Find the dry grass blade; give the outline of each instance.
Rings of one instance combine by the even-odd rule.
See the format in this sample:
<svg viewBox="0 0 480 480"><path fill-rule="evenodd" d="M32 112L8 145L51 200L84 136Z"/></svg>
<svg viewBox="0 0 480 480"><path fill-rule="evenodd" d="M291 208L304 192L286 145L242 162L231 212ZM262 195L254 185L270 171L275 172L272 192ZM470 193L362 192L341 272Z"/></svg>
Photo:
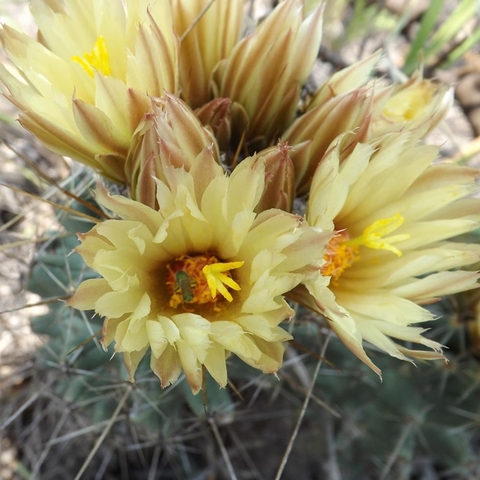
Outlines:
<svg viewBox="0 0 480 480"><path fill-rule="evenodd" d="M68 299L71 295L65 295L63 296L58 296L50 298L45 298L38 302L23 305L19 307L11 309L4 310L0 313L10 313L30 308L52 304L54 304L59 301Z"/></svg>
<svg viewBox="0 0 480 480"><path fill-rule="evenodd" d="M2 140L5 145L31 169L37 176L45 181L49 185L53 186L65 195L70 198L78 202L82 205L87 208L94 213L104 218L108 218L108 216L100 209L68 190L59 185L56 181L42 171L37 165L16 149L5 140Z"/></svg>
<svg viewBox="0 0 480 480"><path fill-rule="evenodd" d="M80 480L83 474L87 468L93 458L100 447L103 441L113 425L116 422L121 410L124 406L127 399L133 387L128 385L124 394L120 400L111 418L106 427L98 438L93 448L80 469L76 476L74 480Z"/></svg>
<svg viewBox="0 0 480 480"><path fill-rule="evenodd" d="M234 470L227 451L224 444L214 418L209 416L208 421L213 433L219 447L229 473L231 480L238 480Z"/></svg>
<svg viewBox="0 0 480 480"><path fill-rule="evenodd" d="M210 0L208 3L201 11L195 19L191 24L185 31L180 38L180 42L182 42L190 32L201 19L216 0Z"/></svg>
<svg viewBox="0 0 480 480"><path fill-rule="evenodd" d="M53 201L51 201L37 195L26 192L19 188L9 185L0 182L0 186L3 186L17 193L39 201L47 204L55 208L66 212L78 217L80 217L90 222L97 223L99 222L99 219L97 218L78 211L69 207L61 205Z"/></svg>
<svg viewBox="0 0 480 480"><path fill-rule="evenodd" d="M0 252L8 251L12 249L16 249L19 247L28 245L41 243L49 241L53 238L50 234L46 236L43 236L35 238L30 238L9 243L8 244L0 245ZM57 236L56 238L62 238L67 237L72 235L68 233L66 234L62 234ZM0 230L4 230L3 225Z"/></svg>
<svg viewBox="0 0 480 480"><path fill-rule="evenodd" d="M399 437L393 450L387 461L387 462L382 471L380 476L380 480L386 480L389 478L389 474L395 462L398 457L403 446L405 442L408 438L412 431L413 427L413 422L409 422L404 428L402 432L400 437Z"/></svg>
<svg viewBox="0 0 480 480"><path fill-rule="evenodd" d="M317 364L313 373L310 387L306 395L294 430L292 434L283 457L275 477L275 480L280 480L284 469L287 463L303 419L307 410L308 405L312 395L314 386L323 361L329 341L331 332L329 332L325 340L320 357L317 362Z"/></svg>

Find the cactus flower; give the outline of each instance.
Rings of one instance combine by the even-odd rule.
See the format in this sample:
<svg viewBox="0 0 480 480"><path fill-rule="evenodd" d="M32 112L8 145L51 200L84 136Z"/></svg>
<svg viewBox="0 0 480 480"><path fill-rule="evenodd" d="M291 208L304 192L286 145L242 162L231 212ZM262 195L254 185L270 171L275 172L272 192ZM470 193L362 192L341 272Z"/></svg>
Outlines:
<svg viewBox="0 0 480 480"><path fill-rule="evenodd" d="M375 135L379 136L383 133L394 130L409 130L416 133L418 137L426 135L443 120L453 103L453 89L445 85L439 84L427 79L423 79L421 74L417 73L404 84L395 84L388 88L389 92L380 103L382 107L380 113L373 118L372 129Z"/></svg>
<svg viewBox="0 0 480 480"><path fill-rule="evenodd" d="M150 365L165 387L175 382L183 371L193 392L197 393L202 388L205 368L222 388L228 383L226 360L232 353L248 364L266 373L274 373L281 367L284 350L283 342L292 338L279 324L294 314L283 295L308 277L318 277L324 254L323 249L331 235L305 225L300 217L274 208L256 215L254 210L264 190L265 166L253 158L245 160L228 177L211 155L194 162L189 171L166 164L164 168L165 181L157 180L158 210L122 196L109 196L101 186L96 194L100 203L122 217L101 222L81 237L81 245L76 249L87 264L103 277L84 281L68 303L77 309L92 309L105 318L102 343L106 347L115 341L115 351L122 352L132 381L139 363L150 348Z"/></svg>
<svg viewBox="0 0 480 480"><path fill-rule="evenodd" d="M369 73L373 68L380 55L376 54L334 74L326 83L319 88L308 105L306 111L296 119L282 135L282 139L292 145L291 157L295 168L297 194L301 195L307 193L316 167L331 143L337 136L342 135L342 141L339 147L341 162L351 152L357 143L374 141L375 138L384 137L387 132L398 132L408 130L418 138L422 138L434 128L446 115L452 103L452 89L421 78L419 73L404 84L396 84L386 87L379 87L372 82L367 83Z"/></svg>
<svg viewBox="0 0 480 480"><path fill-rule="evenodd" d="M421 358L441 358L441 345L421 335L426 329L414 325L434 319L433 315L420 305L433 302L441 296L477 288L478 272L460 270L480 260L480 246L448 240L480 226L480 199L466 197L478 191L475 180L479 173L476 169L445 163L431 164L437 153L436 147L418 145L411 133L390 133L379 145L359 144L342 163L337 142L321 162L313 179L308 206L307 219L311 225L337 232L328 245L320 279L304 282L310 294L300 288L293 294L326 317L342 341L362 360L379 374L379 370L367 355L362 345L363 339L398 359ZM420 344L430 348L433 352L410 349L394 340Z"/></svg>
<svg viewBox="0 0 480 480"><path fill-rule="evenodd" d="M0 43L17 69L14 73L0 64L0 79L10 92L6 97L20 109L20 123L34 134L50 149L93 167L103 175L115 181L126 183L124 163L133 133L143 116L151 107L150 96L162 96L165 91L178 92L178 39L174 33L169 0L129 0L125 1L66 0L62 3L51 0L33 0L30 5L39 30L37 41L5 25L0 30Z"/></svg>

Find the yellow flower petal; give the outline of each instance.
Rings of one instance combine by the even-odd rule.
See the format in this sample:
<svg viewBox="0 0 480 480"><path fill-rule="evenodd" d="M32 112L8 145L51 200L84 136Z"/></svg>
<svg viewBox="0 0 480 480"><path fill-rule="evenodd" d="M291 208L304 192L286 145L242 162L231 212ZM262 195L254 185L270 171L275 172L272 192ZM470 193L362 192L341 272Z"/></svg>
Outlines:
<svg viewBox="0 0 480 480"><path fill-rule="evenodd" d="M205 368L223 388L227 382L226 358L233 353L251 366L272 374L280 368L284 349L282 342L292 337L278 325L294 313L283 297L306 276L317 275L324 245L329 237L310 227L297 216L275 209L259 214L255 213L265 169L254 165L257 159L252 157L242 161L231 176L225 176L223 169L216 163L211 152L205 168L192 164L190 169L167 166L163 180L156 179L158 207L149 207L129 198L108 195L103 187L99 188L97 198L105 206L122 217L102 222L80 237L82 244L78 251L88 259L93 269L102 275L100 292L93 291L96 283L86 283L72 299L73 306L93 305L97 312L105 316L103 344L107 345L114 340L116 351L126 353L129 371L132 376L141 355L134 354L148 346L152 349L151 366L164 387L175 381L183 370L192 392L197 393L202 386ZM253 185L246 204L238 204L240 183L247 178Z"/></svg>

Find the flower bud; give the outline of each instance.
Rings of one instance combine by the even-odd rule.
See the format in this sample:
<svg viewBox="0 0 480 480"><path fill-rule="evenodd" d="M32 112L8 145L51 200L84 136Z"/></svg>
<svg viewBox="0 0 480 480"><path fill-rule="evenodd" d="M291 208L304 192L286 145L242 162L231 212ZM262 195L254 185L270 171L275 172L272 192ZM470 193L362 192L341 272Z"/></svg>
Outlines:
<svg viewBox="0 0 480 480"><path fill-rule="evenodd" d="M294 167L289 155L291 149L285 142L281 142L276 146L265 150L256 156L257 160L265 163L265 186L263 194L256 208L257 213L270 208L276 208L291 212L295 195L295 186Z"/></svg>

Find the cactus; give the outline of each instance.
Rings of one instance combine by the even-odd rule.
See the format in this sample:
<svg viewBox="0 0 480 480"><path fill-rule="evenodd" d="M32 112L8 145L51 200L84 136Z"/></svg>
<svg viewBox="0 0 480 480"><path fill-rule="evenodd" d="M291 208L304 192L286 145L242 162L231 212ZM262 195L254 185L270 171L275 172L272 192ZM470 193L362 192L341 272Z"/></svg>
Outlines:
<svg viewBox="0 0 480 480"><path fill-rule="evenodd" d="M403 222L427 245L425 224L390 210L404 199L389 197L389 180L400 172L392 189L407 192L412 185L425 193L431 183L446 184L460 197L474 190L474 170L457 168L460 187L448 181L449 166L438 165L431 176L415 176L435 155L432 149L417 146L415 138L434 128L449 107L450 93L416 74L408 83L376 92L366 83L378 54L334 75L310 97L300 93L309 72L293 47L284 50L274 43L271 55L285 62L284 69L263 69L263 62L246 50L221 61L206 79L220 97L212 99L200 88L195 101L188 98L189 77L177 79L173 66L168 75L169 93L160 99L151 90L156 84L153 69L145 91L134 93L141 80L136 68L151 69L150 56L129 50L128 75L111 70L108 41L100 34L91 49L73 58L71 77L86 73L85 85L103 78L99 96L58 103L56 112L41 118L32 105L43 113L42 82L47 81L46 68L30 97L20 95L15 101L23 109L22 121L50 147L76 158L105 177L94 197L95 173L73 167L54 201L58 221L39 245L25 288L38 296L49 311L30 317L31 330L42 342L32 356L32 367L17 388L9 388L7 400L1 398L0 431L18 453L17 475L29 479L129 478L256 479L266 478L389 479L444 478L467 479L480 477L478 454L480 328L477 291L456 294L428 307L433 316L442 317L426 338L408 325L387 324L384 331L366 326L362 311L333 301L312 291L328 287L314 282L328 278L330 291L339 300L352 284L367 299L384 285L362 289L359 280L370 266L380 274L392 269L411 237ZM178 187L194 185L194 197L181 197L182 216L193 211L191 198L203 195L210 173L217 187L235 175L262 186L253 196L263 198L218 229L237 242L239 217L275 218L293 225L277 244L269 244L271 257L285 256L293 265L277 283L291 287L264 286L273 305L283 305L274 316L286 318L293 307L295 318L258 335L256 346L270 342L260 357L232 355L235 346L208 353L228 360L228 383L206 360L181 363L185 374L177 380L152 368L167 388L163 389L149 367L150 353L136 362L140 347L123 350L125 362L112 345L104 349L100 341L104 319L92 310L72 309L66 304L85 282L100 277L74 249L90 234L86 257L95 255L93 226L111 216L105 205L121 204L142 215L150 206L157 213L142 217L154 223L173 190L157 198L154 192L170 190L173 171L180 171ZM211 251L212 261L201 266L205 291L215 313L243 288L229 271L242 268L244 259L217 259ZM200 316L206 306L199 301L196 265L188 255L177 256L167 265L171 290L186 316ZM285 9L301 28L286 28L285 39L311 37L319 43L318 23L322 10L309 1L312 17L287 0L278 7L270 36L284 36L280 12ZM470 244L456 255L453 241L446 254L431 242L449 268L467 267L456 291L474 287L473 263L459 257L474 258L474 244L478 244L478 230L453 240ZM161 37L162 48L151 51L175 65L176 55L162 35L149 36L160 27L166 2L139 16L145 51ZM356 175L373 164L368 173L391 204L381 204L355 190ZM404 339L430 347L433 351L409 351L419 366L384 355L380 349L405 360L403 345L395 345L387 337ZM342 291L340 277L360 258L359 247L381 252L351 275ZM263 102L250 102L250 96L261 83L242 83L266 75L275 87ZM1 34L7 50L24 69L23 49L8 27ZM473 201L465 218L444 217L462 231L479 224ZM343 222L353 204L370 219L364 226L353 220L352 236ZM0 72L13 97L30 89L4 70ZM356 2L363 14L352 25L364 25L379 8ZM414 295L410 305L414 324L429 316L415 307L423 302ZM39 1L33 8L62 18L60 4L53 9ZM449 348L449 362L422 362L422 358L442 358L440 344ZM312 244L318 263L299 263ZM208 338L206 352L215 338L232 332L223 326ZM205 202L212 209L222 202L210 190ZM239 338L247 343L261 328L255 325ZM399 166L390 176L374 176L395 163ZM330 331L330 327L365 364L361 364ZM69 118L71 131L57 125L57 118ZM378 347L363 349L362 338L371 338ZM394 288L409 287L410 278L400 278ZM107 191L119 193L124 199L108 201ZM150 348L166 341L167 335L157 335ZM280 371L283 342L291 336ZM116 244L114 227L104 241ZM246 39L254 45L265 30ZM409 167L411 176L402 187L403 174ZM389 210L382 218L371 217L378 210ZM312 63L317 50L310 46L309 56ZM128 233L140 243L147 238ZM273 262L259 274L278 267ZM36 175L46 178L38 168L31 166ZM421 253L407 248L405 256ZM341 323L347 316L354 328ZM203 368L195 373L184 365ZM309 241L294 243L303 234ZM410 301L408 293L395 299ZM110 52L122 59L121 49ZM372 371L383 372L383 382ZM427 277L411 274L419 282Z"/></svg>
<svg viewBox="0 0 480 480"><path fill-rule="evenodd" d="M192 396L185 381L163 391L149 373L148 362L142 361L134 388L124 382L128 375L117 356L111 358L112 351L104 352L96 340L102 319L70 309L60 302L50 306L49 313L32 319L32 328L36 334L48 336L45 344L36 354L39 367L37 374L49 387L36 402L34 409L42 409L47 427L36 455L48 454L37 471L41 478L63 478L80 469L78 451L83 451L85 457L113 417L114 422L104 443L84 474L91 479L102 468L111 475L122 471L141 479L156 464L158 478L206 478L207 471L216 471L220 478L229 478L224 466L213 453L218 447L211 425L220 430L237 478L250 478L248 472L253 468L266 478L270 478L277 468L305 392L298 369L303 369L307 376L312 374L314 359L294 346L289 347L291 362L287 361L281 372L281 382L262 375L233 358L229 363L230 380L241 396L231 389L220 389L210 378L207 384L207 405L200 395ZM450 347L449 363L397 364L395 359L370 353L384 373L381 385L373 373L351 356L347 357L339 340L331 339L327 351L328 364L323 367L315 383L313 395L327 404L327 409L312 401L292 453L294 460L285 468L286 479L300 472L331 476L336 467L345 480L363 478L408 479L437 474L459 479L475 478L480 469L475 447L479 432L478 390L480 386L479 367L475 349L469 352L467 334L470 327L465 322L452 331L452 319L458 314L451 307L455 303L475 305L476 294L462 293L433 306L435 314L446 315L434 335ZM73 235L59 237L57 232L47 250L39 254L28 283L29 290L48 297L65 295L65 285L92 275L75 255L68 255L76 241ZM293 330L297 342L317 353L324 331L323 327L308 320L309 313L300 308ZM52 420L56 412L44 404L50 397L65 412L56 425ZM73 230L86 226L67 216L60 223ZM122 395L127 395L118 416L112 417ZM65 457L74 454L75 459L65 463ZM445 340L445 331L454 332Z"/></svg>

